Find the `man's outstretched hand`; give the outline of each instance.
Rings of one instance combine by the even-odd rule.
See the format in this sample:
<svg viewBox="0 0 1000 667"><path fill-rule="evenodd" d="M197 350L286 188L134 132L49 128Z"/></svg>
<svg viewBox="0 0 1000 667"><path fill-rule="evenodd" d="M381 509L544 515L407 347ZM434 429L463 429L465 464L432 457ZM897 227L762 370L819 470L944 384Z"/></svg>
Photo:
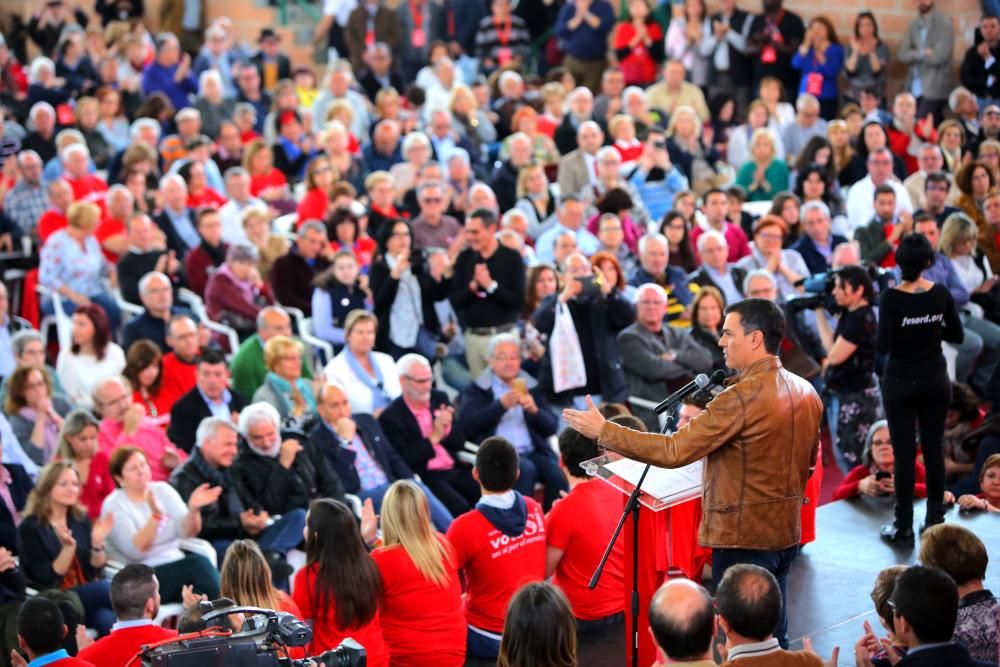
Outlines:
<svg viewBox="0 0 1000 667"><path fill-rule="evenodd" d="M574 410L568 408L563 410L563 416L569 426L584 436L595 440L598 438L606 420L592 400L591 395L586 395L587 409L583 411Z"/></svg>

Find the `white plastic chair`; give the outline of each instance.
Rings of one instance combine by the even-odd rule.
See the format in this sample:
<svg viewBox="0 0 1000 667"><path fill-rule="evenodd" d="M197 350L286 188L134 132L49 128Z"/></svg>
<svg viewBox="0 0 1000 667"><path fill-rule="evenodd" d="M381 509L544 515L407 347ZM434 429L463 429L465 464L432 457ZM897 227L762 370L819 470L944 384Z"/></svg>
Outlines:
<svg viewBox="0 0 1000 667"><path fill-rule="evenodd" d="M128 313L136 316L141 315L144 311L143 307L128 301L124 298L119 287L113 287L111 290L112 295L119 309L123 313ZM123 317L122 320L123 326L126 318Z"/></svg>
<svg viewBox="0 0 1000 667"><path fill-rule="evenodd" d="M292 318L295 322L295 327L301 340L311 347L315 356L315 352L322 352L324 358L322 361L324 365L334 358L334 348L329 342L315 336L312 327L312 318L307 318L302 310L293 307L281 306Z"/></svg>
<svg viewBox="0 0 1000 667"><path fill-rule="evenodd" d="M277 235L288 236L295 233L295 225L298 219L298 214L296 213L285 214L274 219L272 223L272 232Z"/></svg>
<svg viewBox="0 0 1000 667"><path fill-rule="evenodd" d="M178 299L188 305L191 310L205 326L209 330L226 336L230 349L229 357L235 354L240 344L238 335L235 329L226 325L213 321L209 318L202 298L187 288L180 288L178 291Z"/></svg>
<svg viewBox="0 0 1000 667"><path fill-rule="evenodd" d="M69 349L73 343L71 334L72 324L70 316L66 313L60 296L48 287L38 284L35 289L42 301L49 299L53 306L54 314L44 316L40 324L40 330L47 341L52 328L55 328L60 350Z"/></svg>

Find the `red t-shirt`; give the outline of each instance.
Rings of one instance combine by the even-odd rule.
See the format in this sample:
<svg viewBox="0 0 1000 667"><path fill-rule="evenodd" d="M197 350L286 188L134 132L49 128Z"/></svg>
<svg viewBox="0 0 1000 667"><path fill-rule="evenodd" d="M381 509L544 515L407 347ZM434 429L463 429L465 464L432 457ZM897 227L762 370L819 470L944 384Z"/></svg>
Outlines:
<svg viewBox="0 0 1000 667"><path fill-rule="evenodd" d="M65 213L54 209L49 209L39 218L37 231L41 244L44 245L48 238L52 234L68 226L68 221Z"/></svg>
<svg viewBox="0 0 1000 667"><path fill-rule="evenodd" d="M889 244L893 246L893 248L883 259L880 266L884 268L892 268L896 266L895 254L895 249L898 244ZM894 229L895 225L891 223L889 224L884 224L883 228L886 241L888 241Z"/></svg>
<svg viewBox="0 0 1000 667"><path fill-rule="evenodd" d="M619 537L596 588L592 590L587 586L617 525L621 494L600 480L589 480L578 485L565 497L555 503L546 517L547 545L564 551L553 577L553 583L563 590L570 602L576 619L597 620L623 611L625 583L623 535Z"/></svg>
<svg viewBox="0 0 1000 667"><path fill-rule="evenodd" d="M450 582L443 587L429 580L417 569L407 551L401 545L376 549L371 555L380 570L383 587L383 599L380 612L383 635L388 646L393 667L419 667L432 664L441 667L461 667L465 662L467 630L462 608L461 585L457 571L453 565L445 562ZM438 538L450 553L454 550L440 534Z"/></svg>
<svg viewBox="0 0 1000 667"><path fill-rule="evenodd" d="M327 217L327 213L329 205L329 198L327 194L318 188L314 188L307 191L297 208L297 230L306 220L316 220L325 221Z"/></svg>
<svg viewBox="0 0 1000 667"><path fill-rule="evenodd" d="M124 667L140 649L144 645L156 643L166 639L177 637L177 631L164 628L154 624L129 627L116 630L87 647L80 650L77 657L81 659L102 667Z"/></svg>
<svg viewBox="0 0 1000 667"><path fill-rule="evenodd" d="M206 187L198 194L189 193L187 204L189 208L196 209L203 207L209 207L218 208L222 206L226 203L226 198L210 187Z"/></svg>
<svg viewBox="0 0 1000 667"><path fill-rule="evenodd" d="M104 180L96 176L89 174L79 179L71 179L67 176L64 176L65 180L70 184L74 195L74 201L82 201L92 194L104 192L108 191L108 185Z"/></svg>
<svg viewBox="0 0 1000 667"><path fill-rule="evenodd" d="M86 509L91 520L95 520L100 516L102 503L106 497L115 490L115 483L109 471L109 459L106 453L99 450L91 461L87 479L82 484L80 495L80 501Z"/></svg>
<svg viewBox="0 0 1000 667"><path fill-rule="evenodd" d="M162 405L169 412L175 402L196 386L196 363L184 363L171 351L162 358L161 374L162 380L157 400L158 405Z"/></svg>
<svg viewBox="0 0 1000 667"><path fill-rule="evenodd" d="M745 233L739 226L727 221L724 225L724 229L723 234L727 242L728 248L727 262L735 263L740 259L751 254L748 238ZM690 232L690 243L693 248L697 248L697 241L700 236L705 230L700 225L695 225Z"/></svg>
<svg viewBox="0 0 1000 667"><path fill-rule="evenodd" d="M468 624L498 635L503 631L507 607L514 593L524 584L544 580L546 565L545 517L538 503L530 498L523 498L527 505L527 522L524 530L520 535L512 537L500 532L477 508L455 519L446 535L456 551L456 566L464 571L466 581L465 614Z"/></svg>
<svg viewBox="0 0 1000 667"><path fill-rule="evenodd" d="M302 620L313 620L313 639L309 651L311 655L317 655L325 651L335 648L346 638L351 637L365 648L367 655L367 664L371 667L386 667L390 664L388 648L384 640L378 611L369 623L359 628L343 629L336 626L336 612L333 606L333 600L329 600L327 605L323 610L317 609L317 601L315 597L317 565L311 565L298 571L294 578L292 598L303 614Z"/></svg>
<svg viewBox="0 0 1000 667"><path fill-rule="evenodd" d="M114 219L107 215L105 215L95 231L95 237L102 246L102 252L107 260L113 264L117 264L120 257L104 248L104 244L107 239L116 235L126 235L126 230L124 221Z"/></svg>
<svg viewBox="0 0 1000 667"><path fill-rule="evenodd" d="M256 175L251 177L251 194L258 197L262 191L271 187L281 187L287 185L287 180L283 173L277 169L272 167L271 171L263 175Z"/></svg>
<svg viewBox="0 0 1000 667"><path fill-rule="evenodd" d="M374 255L377 248L375 240L367 236L356 240L352 248L351 248L360 267L363 269L371 264ZM331 247L334 252L339 251L343 246L336 241L331 241Z"/></svg>

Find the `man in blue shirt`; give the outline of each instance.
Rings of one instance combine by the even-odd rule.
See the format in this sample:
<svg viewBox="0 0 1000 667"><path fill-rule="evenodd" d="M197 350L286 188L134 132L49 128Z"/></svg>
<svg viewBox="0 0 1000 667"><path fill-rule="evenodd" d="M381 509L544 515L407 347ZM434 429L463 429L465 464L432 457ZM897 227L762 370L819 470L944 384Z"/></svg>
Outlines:
<svg viewBox="0 0 1000 667"><path fill-rule="evenodd" d="M61 646L68 631L62 614L57 604L46 598L36 597L26 600L18 614L17 625L17 634L18 646L28 659L26 667L95 667L92 663L71 657ZM26 664L21 659L20 664Z"/></svg>
<svg viewBox="0 0 1000 667"><path fill-rule="evenodd" d="M606 64L605 54L607 50L608 38L614 24L614 11L610 3L605 0L576 0L563 6L558 16L556 26L556 35L564 42L563 46L566 56L564 64L577 81L596 92L600 89L601 80Z"/></svg>
<svg viewBox="0 0 1000 667"><path fill-rule="evenodd" d="M589 257L600 249L600 242L583 224L585 205L577 195L567 195L561 202L557 213L558 223L541 234L538 238L535 245L536 255L539 262L553 264L556 241L562 234L569 233L575 236L578 251Z"/></svg>
<svg viewBox="0 0 1000 667"><path fill-rule="evenodd" d="M167 96L176 111L190 106L189 96L197 94L198 85L190 71L191 62L189 54L181 54L179 42L173 34L162 32L157 41L156 60L145 69L142 80L142 92L147 96L154 92L160 92Z"/></svg>

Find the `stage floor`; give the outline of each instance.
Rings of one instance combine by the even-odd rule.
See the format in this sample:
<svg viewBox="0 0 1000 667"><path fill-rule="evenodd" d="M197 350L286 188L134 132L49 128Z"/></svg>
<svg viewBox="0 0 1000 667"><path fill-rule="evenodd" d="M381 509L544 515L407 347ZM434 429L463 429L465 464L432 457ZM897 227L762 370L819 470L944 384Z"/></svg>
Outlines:
<svg viewBox="0 0 1000 667"><path fill-rule="evenodd" d="M913 549L893 548L878 537L879 526L892 520L892 498L861 498L856 500L831 502L817 509L817 540L806 546L794 564L789 580L789 633L793 648L801 648L803 637L811 637L814 649L825 659L829 659L834 646L840 646L839 666L854 666L853 646L863 633L862 623L867 619L878 632L882 629L869 597L877 572L893 564L916 564L920 538ZM975 532L986 545L991 557L985 585L996 593L1000 591L1000 515L981 513L960 513L955 507L947 513L947 521L968 527ZM924 505L922 501L915 509L915 530L923 520Z"/></svg>

